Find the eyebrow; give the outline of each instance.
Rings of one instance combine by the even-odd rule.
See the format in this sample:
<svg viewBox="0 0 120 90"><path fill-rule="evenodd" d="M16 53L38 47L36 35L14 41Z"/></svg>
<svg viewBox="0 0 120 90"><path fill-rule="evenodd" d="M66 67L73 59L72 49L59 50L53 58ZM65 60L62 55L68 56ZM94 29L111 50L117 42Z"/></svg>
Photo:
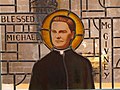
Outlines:
<svg viewBox="0 0 120 90"><path fill-rule="evenodd" d="M68 31L64 30L59 30L59 32L66 33ZM51 32L57 32L57 30L53 29L51 29Z"/></svg>

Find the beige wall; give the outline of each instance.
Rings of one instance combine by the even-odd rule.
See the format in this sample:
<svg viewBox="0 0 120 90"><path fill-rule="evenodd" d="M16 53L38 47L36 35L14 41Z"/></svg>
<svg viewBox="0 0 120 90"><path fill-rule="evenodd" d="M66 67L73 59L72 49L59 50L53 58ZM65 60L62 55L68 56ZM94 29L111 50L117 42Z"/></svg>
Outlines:
<svg viewBox="0 0 120 90"><path fill-rule="evenodd" d="M95 45L95 55L98 55L100 48L99 40L97 38L94 45L93 43L93 39L90 39L91 38L99 37L99 32L95 26L93 22L93 18L95 21L95 23L98 28L100 23L98 18L104 18L104 19L100 19L102 23L106 23L112 25L111 20L112 17L119 17L120 15L120 8L108 8L106 11L107 15L105 19L105 15L105 12L101 12L102 10L106 10L102 7L101 7L97 0L88 0L88 6L86 6L86 0L82 0L82 9L86 11L82 13L82 18L88 18L86 19L82 19L83 25L84 23L85 33L85 38L89 38L89 39L85 39L82 43L76 50L77 53L83 53L84 56L93 56L90 59L94 68L95 68L96 72L99 72L99 64L100 58L93 55L94 51L93 46ZM2 45L2 51L6 52L5 53L1 53L2 55L2 60L20 60L20 61L24 60L35 61L39 60L39 49L42 57L49 53L49 49L48 49L42 44L39 43L41 42L36 40L32 40L22 41L23 40L17 41L9 41L12 42L17 42L15 43L9 43L5 44L5 26L1 24L0 28L1 34L0 32L0 37L2 37L2 41L1 39ZM105 25L101 30L101 48L102 56L101 54L102 62L102 79L103 83L111 83L111 72L112 66L111 68L112 53L111 38L112 40L111 33L111 27L109 28L105 28ZM14 33L18 32L22 35L22 32L29 34L33 32L38 32L37 31L37 25L36 21L42 21L43 19L44 18L39 18L39 20L37 18L35 22L19 22L21 23L4 22L3 24L10 24L12 25L6 25L6 31L7 33L14 32L13 34L17 35ZM31 73L34 62L9 62L9 73ZM17 0L17 12L20 13L29 13L29 0ZM81 3L80 0L71 0L71 10L81 18L81 11L80 7ZM15 7L13 6L2 6L1 9L0 13L4 13L4 14L0 14L0 16L6 16L6 15L9 17L15 14L5 14L7 13L15 13ZM115 38L120 36L119 30L120 22L120 18L116 19L113 19L113 26L114 30L113 34ZM58 9L69 9L69 0L57 0L58 2ZM108 7L115 6L120 6L120 0L105 0L106 5L104 6ZM3 75L2 78L2 83L9 84L13 83L13 76L11 75ZM120 57L120 48L116 49L114 49L114 54L113 52L114 62L113 60L114 67ZM116 83L120 83L120 70L115 68L114 73L115 78L114 79ZM104 47L109 49L108 54L107 52L107 57L109 57L109 61L108 63L105 62L103 57L105 53L104 48ZM108 45L109 46L105 47L105 44L103 36L104 32L109 34L109 38L107 43ZM14 4L14 0L0 0L0 4ZM2 62L2 73L7 73L7 62ZM119 40L120 42L120 38L118 38L113 40L114 44L113 43L113 47L120 47ZM25 75L17 75L16 80L17 82L21 81L24 76ZM25 16L34 16L36 19L36 15L30 14L16 14L20 16L22 15ZM30 75L29 74L23 83L29 83L30 79ZM95 75L95 82L99 83L99 75ZM103 73L109 73L110 71L110 75L105 80L105 74ZM104 70L103 68L105 63L106 63L106 67L110 70ZM89 32L90 30L91 37L89 37ZM13 25L12 24L21 24L22 25ZM33 12L36 10L32 9L31 11ZM44 15L39 15L44 17L46 16ZM34 36L38 36L35 33L34 34ZM103 0L99 0L102 2L103 4ZM33 7L36 4L32 4ZM46 0L43 1L44 4ZM14 52L12 53L7 53L9 52ZM22 24L26 24L24 25L23 26ZM111 88L111 84L110 84L110 86ZM99 86L100 85L96 86L99 87ZM34 25L31 24L36 24Z"/></svg>

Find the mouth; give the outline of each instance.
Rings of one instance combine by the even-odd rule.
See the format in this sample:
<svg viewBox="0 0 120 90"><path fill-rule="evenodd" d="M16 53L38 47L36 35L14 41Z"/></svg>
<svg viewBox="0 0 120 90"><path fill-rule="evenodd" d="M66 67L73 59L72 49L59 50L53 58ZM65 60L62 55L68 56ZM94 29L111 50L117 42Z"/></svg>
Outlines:
<svg viewBox="0 0 120 90"><path fill-rule="evenodd" d="M65 41L59 40L55 40L55 42L60 43Z"/></svg>

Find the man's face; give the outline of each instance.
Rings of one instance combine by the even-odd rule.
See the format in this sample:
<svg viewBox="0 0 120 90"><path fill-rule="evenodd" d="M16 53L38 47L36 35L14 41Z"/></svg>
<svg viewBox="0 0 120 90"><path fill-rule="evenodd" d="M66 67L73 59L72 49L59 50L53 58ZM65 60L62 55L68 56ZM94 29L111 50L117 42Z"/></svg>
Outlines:
<svg viewBox="0 0 120 90"><path fill-rule="evenodd" d="M55 48L60 49L64 49L68 47L70 43L70 40L74 37L74 33L70 31L69 27L68 27L67 23L63 22L52 22L51 29L51 34L52 42Z"/></svg>

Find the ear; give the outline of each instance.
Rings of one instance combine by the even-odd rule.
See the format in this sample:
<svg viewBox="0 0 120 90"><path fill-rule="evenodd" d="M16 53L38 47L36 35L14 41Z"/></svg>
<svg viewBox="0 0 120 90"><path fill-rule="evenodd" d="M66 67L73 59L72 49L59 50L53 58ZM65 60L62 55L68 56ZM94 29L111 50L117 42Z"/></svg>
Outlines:
<svg viewBox="0 0 120 90"><path fill-rule="evenodd" d="M71 39L73 39L75 34L75 32L73 30L71 33Z"/></svg>

